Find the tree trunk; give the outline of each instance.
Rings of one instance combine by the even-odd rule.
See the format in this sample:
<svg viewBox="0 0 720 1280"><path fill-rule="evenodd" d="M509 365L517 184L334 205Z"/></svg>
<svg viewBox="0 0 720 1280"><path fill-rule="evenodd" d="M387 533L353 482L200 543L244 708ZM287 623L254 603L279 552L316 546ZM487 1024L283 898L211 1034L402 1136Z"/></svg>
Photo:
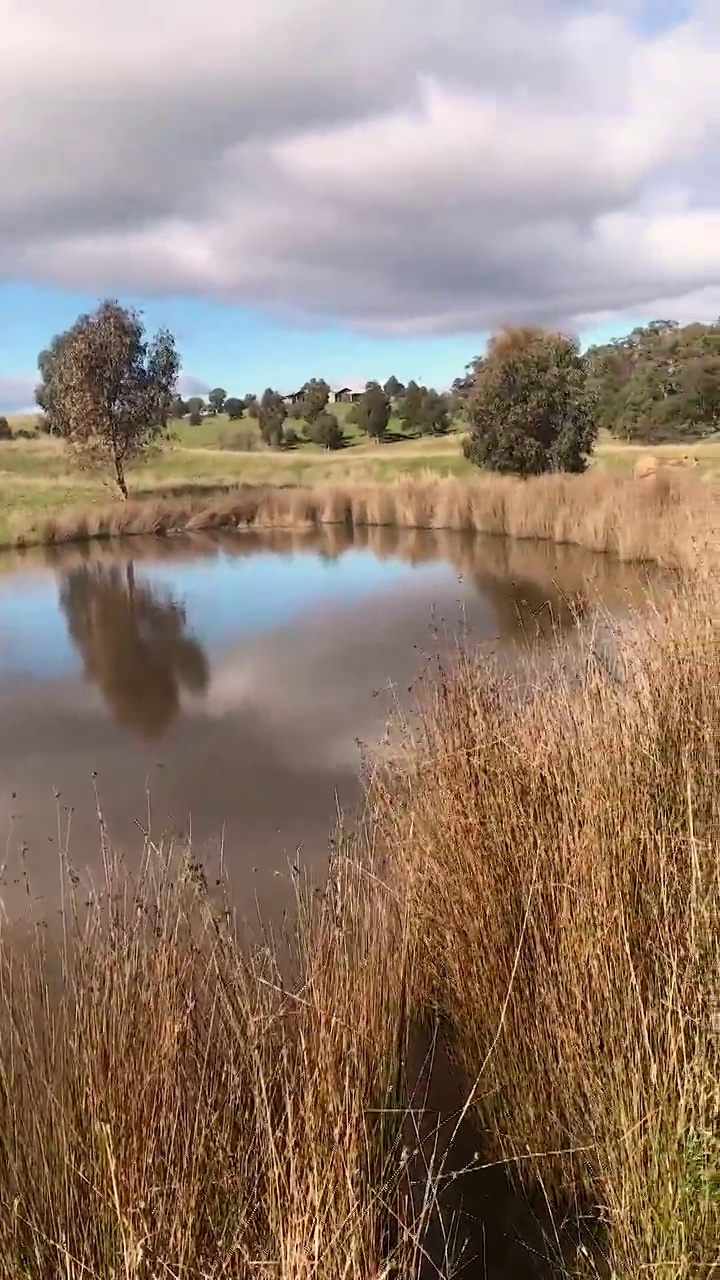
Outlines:
<svg viewBox="0 0 720 1280"><path fill-rule="evenodd" d="M124 472L124 467L121 459L117 455L114 459L115 477L118 488L123 498L127 500L129 495Z"/></svg>

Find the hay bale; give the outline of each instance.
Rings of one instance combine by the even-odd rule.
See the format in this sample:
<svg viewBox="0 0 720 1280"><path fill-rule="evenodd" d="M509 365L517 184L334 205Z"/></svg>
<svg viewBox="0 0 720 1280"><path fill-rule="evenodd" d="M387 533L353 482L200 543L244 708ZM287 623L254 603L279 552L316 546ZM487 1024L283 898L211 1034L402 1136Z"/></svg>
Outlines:
<svg viewBox="0 0 720 1280"><path fill-rule="evenodd" d="M660 467L659 461L655 456L649 455L644 455L637 460L634 469L634 477L637 479L644 479L652 477L658 474Z"/></svg>

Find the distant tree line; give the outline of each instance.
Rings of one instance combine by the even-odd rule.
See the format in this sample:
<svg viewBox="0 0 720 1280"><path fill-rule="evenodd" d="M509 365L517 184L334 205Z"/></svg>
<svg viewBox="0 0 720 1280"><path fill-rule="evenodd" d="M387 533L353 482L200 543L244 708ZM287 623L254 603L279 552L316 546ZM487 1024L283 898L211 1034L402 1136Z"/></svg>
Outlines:
<svg viewBox="0 0 720 1280"><path fill-rule="evenodd" d="M720 320L712 324L695 323L682 326L672 320L657 320L636 328L628 335L604 345L591 347L586 354L589 382L596 396L598 424L619 438L647 442L676 438L695 438L711 434L720 429Z"/></svg>
<svg viewBox="0 0 720 1280"><path fill-rule="evenodd" d="M172 405L172 416L177 419L187 417L192 425L199 425L204 416L225 413L230 421L238 421L246 416L259 422L262 437L268 445L280 447L297 437L297 430L288 421L301 423L302 437L328 449L341 448L345 441L343 424L329 408L331 388L323 378L311 378L302 386L291 404L274 388L267 388L262 395L228 396L224 389L218 387L209 393L206 400L198 396L186 399L176 395ZM379 442L387 437L391 417L395 414L404 434L411 435L440 435L449 431L455 405L452 397L412 381L406 386L393 375L382 385L375 381L369 381L344 420Z"/></svg>
<svg viewBox="0 0 720 1280"><path fill-rule="evenodd" d="M180 361L172 334L164 328L148 339L139 313L107 299L91 314L82 314L70 329L56 336L38 358L40 382L35 392L43 430L64 438L82 465L100 466L110 472L121 495L127 496L126 466L167 439L171 421L183 416L198 425L205 413L225 413L231 421L253 420L266 447L281 449L305 439L331 451L344 446L348 422L376 442L398 437L389 430L394 420L402 436L443 436L459 417L468 429L462 448L467 459L486 469L526 476L552 471L584 471L601 427L624 439L650 441L670 437L702 436L720 430L720 323L681 326L671 321L655 321L614 342L581 353L575 338L534 327L505 328L490 339L485 353L470 362L447 395L411 380L406 386L393 376L384 383L368 381L343 422L329 407L331 388L323 378L310 378L292 399L269 387L260 395L231 396L219 386L203 397L182 398L177 390ZM0 439L13 435L6 419L0 418Z"/></svg>

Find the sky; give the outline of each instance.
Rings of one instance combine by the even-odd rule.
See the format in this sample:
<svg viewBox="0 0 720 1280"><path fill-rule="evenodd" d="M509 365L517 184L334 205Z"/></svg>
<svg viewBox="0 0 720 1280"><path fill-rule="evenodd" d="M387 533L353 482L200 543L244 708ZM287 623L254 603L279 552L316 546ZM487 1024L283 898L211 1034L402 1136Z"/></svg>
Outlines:
<svg viewBox="0 0 720 1280"><path fill-rule="evenodd" d="M587 342L605 340L651 318L715 320L720 312L720 4L715 0L564 0L393 0L148 0L0 0L0 413L31 406L38 350L106 295L141 309L150 330L166 324L177 336L186 395L220 385L233 395L272 386L287 392L312 375L340 385L395 375L446 387L483 348L488 332L510 322L560 327Z"/></svg>

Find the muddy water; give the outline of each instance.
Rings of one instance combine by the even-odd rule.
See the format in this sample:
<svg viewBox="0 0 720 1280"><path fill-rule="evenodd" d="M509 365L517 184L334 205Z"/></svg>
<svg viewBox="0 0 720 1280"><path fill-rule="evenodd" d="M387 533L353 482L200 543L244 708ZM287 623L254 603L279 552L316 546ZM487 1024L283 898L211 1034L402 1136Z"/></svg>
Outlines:
<svg viewBox="0 0 720 1280"><path fill-rule="evenodd" d="M11 919L25 908L26 880L49 912L57 910L58 848L66 848L80 874L100 872L98 804L112 842L132 865L149 830L155 838L191 835L198 857L223 858L239 900L252 912L256 901L272 910L290 862L322 863L337 810L351 810L358 800L359 741L370 744L381 736L395 697L403 701L428 655L462 630L471 643L493 641L505 650L522 647L537 631L551 644L554 627L572 629L575 608L596 599L619 608L640 588L638 571L574 549L436 533L372 529L353 539L342 529L322 533L139 541L26 553L0 558L0 839L3 909Z"/></svg>

